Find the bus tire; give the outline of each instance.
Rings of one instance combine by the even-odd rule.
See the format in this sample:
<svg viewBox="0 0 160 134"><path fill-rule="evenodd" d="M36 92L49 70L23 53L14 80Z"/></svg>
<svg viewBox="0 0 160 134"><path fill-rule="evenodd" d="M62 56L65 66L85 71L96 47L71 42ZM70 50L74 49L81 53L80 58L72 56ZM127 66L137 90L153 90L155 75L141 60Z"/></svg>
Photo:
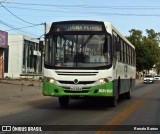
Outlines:
<svg viewBox="0 0 160 134"><path fill-rule="evenodd" d="M132 83L132 79L130 79L130 88L129 86L130 90L126 93L125 94L125 98L127 99L131 99L131 95Z"/></svg>
<svg viewBox="0 0 160 134"><path fill-rule="evenodd" d="M116 95L115 96L111 98L111 106L116 107L118 103L118 99L120 95L120 88L121 84L120 86L121 82L119 77L118 82L118 84L116 92Z"/></svg>
<svg viewBox="0 0 160 134"><path fill-rule="evenodd" d="M118 103L118 98L116 97L112 97L111 99L111 103L110 101L112 107L116 107Z"/></svg>
<svg viewBox="0 0 160 134"><path fill-rule="evenodd" d="M69 103L69 97L67 96L62 96L64 97L59 97L59 103L61 107L67 107Z"/></svg>

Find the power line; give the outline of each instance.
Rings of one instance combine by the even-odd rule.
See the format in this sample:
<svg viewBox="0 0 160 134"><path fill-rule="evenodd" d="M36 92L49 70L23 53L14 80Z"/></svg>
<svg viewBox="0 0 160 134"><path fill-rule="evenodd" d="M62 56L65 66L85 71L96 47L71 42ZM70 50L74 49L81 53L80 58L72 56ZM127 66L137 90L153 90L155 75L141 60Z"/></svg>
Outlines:
<svg viewBox="0 0 160 134"><path fill-rule="evenodd" d="M42 11L46 11L51 12L52 11L56 11L57 9L51 10L53 9L44 9L30 8L22 7L10 6L6 6L6 7L18 9L21 9L26 10L24 9L29 10ZM63 11L64 13L64 10L60 9L61 10L58 9L58 11ZM1 6L0 5L0 7L1 7Z"/></svg>
<svg viewBox="0 0 160 134"><path fill-rule="evenodd" d="M8 30L5 31L10 31L23 29L26 28L33 27L41 25L44 25L44 23L40 24L36 24L29 26L19 28L15 28Z"/></svg>
<svg viewBox="0 0 160 134"><path fill-rule="evenodd" d="M13 13L0 2L0 5L11 14L15 17L24 22L30 24L32 24L32 26L28 26L20 28L17 28L8 24L5 22L0 20L0 23L8 27L13 28L9 30L6 31L16 30L29 34L35 36L39 36L32 33L30 33L20 30L25 28L34 27L40 25L44 25L44 23L38 24L34 24L24 20L19 17Z"/></svg>
<svg viewBox="0 0 160 134"><path fill-rule="evenodd" d="M104 8L119 9L136 9L134 10L141 9L150 9L148 10L153 9L160 9L160 6L99 6L85 5L61 5L47 4L43 4L29 3L12 2L10 3L13 4L14 4L26 6L26 5L33 6L41 6L45 7L43 6L48 7L59 7L63 8L61 7L74 8L80 7L83 8ZM4 2L4 1L1 3L6 3L8 2Z"/></svg>
<svg viewBox="0 0 160 134"><path fill-rule="evenodd" d="M29 33L25 31L21 30L20 31L20 27L19 29L14 27L15 26L10 26L12 25L8 24L5 22L1 20L0 19L0 24L2 24L6 26L15 30L17 30L21 32L26 33L30 35L32 35L38 37L39 37L39 36L32 33ZM9 30L4 30L7 31L11 31Z"/></svg>
<svg viewBox="0 0 160 134"><path fill-rule="evenodd" d="M49 7L47 6L61 7L61 8L62 9L62 7L72 8L78 7L87 8L103 8L118 9L145 9L151 10L152 9L160 9L160 6L97 6L81 5L61 5L45 4L40 4L24 3L19 3L13 2L10 4L16 4L26 6L26 5L33 6L45 6ZM96 15L109 15L124 16L152 16L159 17L160 15L160 14L133 14L129 13L131 14L127 13L113 13L115 12L110 13L106 13L102 12L103 13L97 12L94 13ZM45 11L55 11L57 10L41 9L31 8L15 7L11 7L9 8L24 9L30 10ZM93 14L93 11L91 12L88 11L84 14ZM77 12L70 11L65 10L65 14L67 12L77 13ZM61 10L58 9L57 13L58 12L64 12L64 10ZM84 13L84 12L85 11L80 11L79 9L78 13L83 13ZM5 3L7 2L2 2Z"/></svg>
<svg viewBox="0 0 160 134"><path fill-rule="evenodd" d="M117 13L111 12L107 13L103 12L95 12L91 11L93 12L87 11L88 12L85 11L77 11L79 12L67 11L66 9L65 13L69 13L72 12L73 14L78 13L84 13L85 12L85 14L89 14L100 15L108 15L123 16L152 16L159 17L160 15L160 14L139 14L125 13ZM56 11L56 9L52 10L46 9L41 9L29 8L15 7L8 7L10 8L23 9L32 10L41 11L45 11L52 12L50 11L59 12L64 12L64 10L61 11L59 10ZM43 17L45 16L40 16ZM159 8L160 10L160 7Z"/></svg>
<svg viewBox="0 0 160 134"><path fill-rule="evenodd" d="M34 29L31 30L36 31L37 34L37 30L39 30L39 28L38 26L43 25L44 25L44 23L40 24L25 26L21 26L17 27L17 25L18 23L21 24L18 22L17 22L12 19L12 20L8 18L10 17L5 18L4 16L8 16L3 14L3 16L1 16L1 19L1 23L0 21L1 24L6 26L12 29L6 30L4 30L8 32L12 31L16 31L14 30L19 31L25 33L27 33L27 34L30 33L30 35L34 35L31 33L34 33L30 31L28 32L26 30L24 31L25 30L22 31L21 29L29 28L34 27L32 28L38 27L38 29L32 30ZM12 25L5 21L8 20L8 21L13 23L14 22L16 23L16 27ZM4 20L2 20L2 19L6 19Z"/></svg>
<svg viewBox="0 0 160 134"><path fill-rule="evenodd" d="M12 28L16 28L8 24L1 20L0 19L0 23L6 26Z"/></svg>
<svg viewBox="0 0 160 134"><path fill-rule="evenodd" d="M14 16L20 20L24 22L29 24L33 24L34 26L34 24L24 20L19 17L6 8L1 2L0 4L1 6Z"/></svg>
<svg viewBox="0 0 160 134"><path fill-rule="evenodd" d="M155 10L159 10L160 8L160 6L102 6L84 5L65 5L61 4L61 5L52 4L48 4L24 3L10 2L9 4L12 4L12 5L15 4L14 6L9 6L7 5L5 6L1 3L8 3L4 1L0 1L0 7L2 7L4 8L11 14L15 17L24 22L29 24L33 24L30 26L26 26L19 28L14 27L10 27L9 24L0 22L2 24L7 26L8 24L8 27L13 28L7 31L15 30L19 30L22 29L37 26L42 24L34 24L26 21L22 19L13 13L8 9L12 8L28 10L45 11L52 12L52 18L53 16L53 11L56 12L63 12L64 14L59 16L57 15L59 14L54 14L58 16L58 17L66 17L65 13L70 13L77 14L77 13L82 15L83 14L84 16L88 14L90 15L107 16L105 15L112 16L110 15L121 16L138 16L142 17L143 16L147 16L160 17L160 14L134 13L122 13L118 11L116 14L116 12L106 12L108 8L109 10L110 11L112 10L109 9L119 10L150 10L154 9ZM54 8L50 8L48 7L56 7ZM37 5L37 8L32 8L35 7L36 7ZM93 10L96 9L97 9L97 11ZM105 11L102 9L106 9ZM28 16L30 16L30 17L34 14ZM76 12L73 11L77 10L76 11ZM18 5L17 7L15 6ZM40 16L43 17L45 16ZM36 15L35 17L37 17ZM19 6L21 7L18 7ZM82 10L79 10L80 9ZM24 15L23 16L24 18Z"/></svg>

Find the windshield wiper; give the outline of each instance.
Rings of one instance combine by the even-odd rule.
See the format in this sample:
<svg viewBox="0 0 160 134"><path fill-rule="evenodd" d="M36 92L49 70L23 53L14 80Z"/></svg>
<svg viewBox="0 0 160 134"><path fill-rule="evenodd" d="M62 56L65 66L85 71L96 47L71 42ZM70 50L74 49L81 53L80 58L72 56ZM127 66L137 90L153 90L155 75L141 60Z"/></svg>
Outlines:
<svg viewBox="0 0 160 134"><path fill-rule="evenodd" d="M84 46L91 40L94 35L90 35L83 44L82 47Z"/></svg>

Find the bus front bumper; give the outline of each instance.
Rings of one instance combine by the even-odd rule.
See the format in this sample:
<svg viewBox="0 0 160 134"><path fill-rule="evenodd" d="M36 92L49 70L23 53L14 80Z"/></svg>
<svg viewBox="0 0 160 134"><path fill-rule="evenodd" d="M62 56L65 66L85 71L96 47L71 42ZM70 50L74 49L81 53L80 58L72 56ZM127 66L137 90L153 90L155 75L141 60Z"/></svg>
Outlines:
<svg viewBox="0 0 160 134"><path fill-rule="evenodd" d="M75 96L88 97L86 96L91 97L91 96L94 97L94 96L101 97L107 96L109 97L113 96L113 84L114 83L110 82L103 84L87 88L82 88L77 85L75 85L69 88L65 88L58 86L55 85L47 82L45 80L43 83L43 95L46 96L53 96L57 97L66 96L77 97Z"/></svg>

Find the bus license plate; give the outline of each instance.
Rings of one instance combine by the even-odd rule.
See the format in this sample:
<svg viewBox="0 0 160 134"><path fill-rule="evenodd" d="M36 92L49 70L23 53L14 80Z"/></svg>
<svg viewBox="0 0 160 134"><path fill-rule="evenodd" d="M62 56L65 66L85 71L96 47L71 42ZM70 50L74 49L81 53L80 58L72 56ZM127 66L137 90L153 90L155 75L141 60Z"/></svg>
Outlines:
<svg viewBox="0 0 160 134"><path fill-rule="evenodd" d="M82 87L70 87L70 91L82 91Z"/></svg>

